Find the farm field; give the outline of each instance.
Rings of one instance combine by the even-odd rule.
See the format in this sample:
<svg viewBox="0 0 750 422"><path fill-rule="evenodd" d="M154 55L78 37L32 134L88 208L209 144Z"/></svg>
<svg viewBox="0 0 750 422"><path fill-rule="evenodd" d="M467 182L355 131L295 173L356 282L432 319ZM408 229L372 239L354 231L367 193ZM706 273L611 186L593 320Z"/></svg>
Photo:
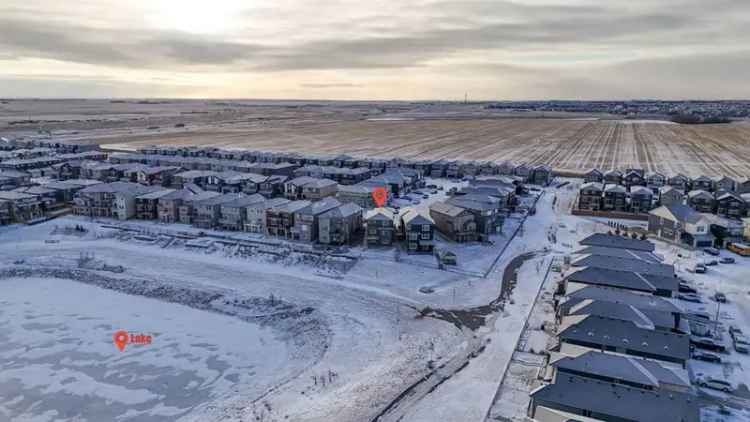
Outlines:
<svg viewBox="0 0 750 422"><path fill-rule="evenodd" d="M546 114L484 110L480 104L455 105L432 105L401 103L355 103L333 102L310 103L245 101L225 103L193 101L178 101L155 104L114 104L101 100L74 103L62 114L43 102L9 103L0 107L0 136L21 136L38 137L39 128L48 131L43 135L56 139L105 144L104 148L132 150L145 145L196 145L276 151L291 151L309 153L344 153L356 156L368 156L437 159L470 159L548 164L556 170L568 173L582 173L593 167L603 169L635 167L672 174L750 177L750 122L715 125L679 125L661 121L618 120L611 117L569 114Z"/></svg>

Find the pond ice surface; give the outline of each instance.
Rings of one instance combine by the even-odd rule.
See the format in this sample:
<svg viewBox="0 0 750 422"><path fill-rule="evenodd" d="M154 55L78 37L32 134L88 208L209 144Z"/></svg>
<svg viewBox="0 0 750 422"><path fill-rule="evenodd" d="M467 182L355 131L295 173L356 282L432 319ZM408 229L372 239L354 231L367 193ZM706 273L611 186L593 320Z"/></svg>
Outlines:
<svg viewBox="0 0 750 422"><path fill-rule="evenodd" d="M221 396L239 391L243 394L259 394L290 371L289 353L285 344L276 340L272 331L237 319L151 299L123 294L66 280L50 279L10 279L0 281L0 421L38 421L59 420L102 421L174 421L199 406ZM112 335L118 329L152 335L153 341L150 345L127 345L123 353L114 346Z"/></svg>

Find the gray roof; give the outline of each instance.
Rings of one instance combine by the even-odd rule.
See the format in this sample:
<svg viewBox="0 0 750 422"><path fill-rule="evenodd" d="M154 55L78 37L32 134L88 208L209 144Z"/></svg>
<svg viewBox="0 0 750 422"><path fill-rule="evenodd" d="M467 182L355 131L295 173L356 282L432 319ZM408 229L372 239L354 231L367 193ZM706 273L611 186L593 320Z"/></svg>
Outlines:
<svg viewBox="0 0 750 422"><path fill-rule="evenodd" d="M433 202L429 207L430 212L435 212L453 217L460 215L462 213L467 212L466 209L444 202Z"/></svg>
<svg viewBox="0 0 750 422"><path fill-rule="evenodd" d="M587 284L598 285L645 292L655 293L658 289L669 290L674 292L678 290L679 280L675 277L667 277L650 274L643 274L627 271L621 271L603 268L590 267L586 267L581 270L572 273L565 278L569 281Z"/></svg>
<svg viewBox="0 0 750 422"><path fill-rule="evenodd" d="M648 241L628 238L620 236L601 233L597 233L587 237L579 242L581 245L590 246L600 246L616 248L637 250L651 252L655 250L654 244Z"/></svg>
<svg viewBox="0 0 750 422"><path fill-rule="evenodd" d="M627 191L625 187L621 185L612 184L608 184L604 186L604 191L607 192L622 193L626 193Z"/></svg>
<svg viewBox="0 0 750 422"><path fill-rule="evenodd" d="M137 196L136 198L139 199L159 199L176 191L173 189L169 189L163 188L159 190L157 190L152 192Z"/></svg>
<svg viewBox="0 0 750 422"><path fill-rule="evenodd" d="M654 263L636 258L628 258L593 254L586 255L576 260L571 264L576 267L592 267L608 269L616 269L619 271L626 271L635 272L643 274L652 274L670 277L674 277L674 266L666 264Z"/></svg>
<svg viewBox="0 0 750 422"><path fill-rule="evenodd" d="M603 191L604 184L597 182L588 182L581 185L581 190L586 189L590 190L594 189L599 191Z"/></svg>
<svg viewBox="0 0 750 422"><path fill-rule="evenodd" d="M616 248L600 246L587 246L580 250L574 252L575 255L598 255L642 260L653 263L658 263L662 262L662 259L651 252L641 251L637 250Z"/></svg>
<svg viewBox="0 0 750 422"><path fill-rule="evenodd" d="M301 208L297 210L298 213L304 215L311 215L316 216L326 212L337 207L342 203L335 198L331 197L326 197L319 201L310 203L305 207Z"/></svg>
<svg viewBox="0 0 750 422"><path fill-rule="evenodd" d="M689 388L690 384L686 371L665 367L654 361L632 357L591 351L576 357L565 357L553 363L558 370L577 373L578 376L585 376L589 374L595 377L604 377L628 383L635 383L659 388L664 384L678 385Z"/></svg>
<svg viewBox="0 0 750 422"><path fill-rule="evenodd" d="M702 215L688 205L682 204L671 204L667 206L662 206L651 211L650 214L657 214L661 215L663 211L666 211L674 217L678 222L685 223L689 223L693 224L698 222L702 217Z"/></svg>
<svg viewBox="0 0 750 422"><path fill-rule="evenodd" d="M698 190L693 190L689 192L688 192L687 196L691 199L700 196L705 197L708 199L713 199L713 195L710 193L704 190L696 189Z"/></svg>
<svg viewBox="0 0 750 422"><path fill-rule="evenodd" d="M407 208L400 214L402 221L406 224L417 224L422 225L427 224L431 225L435 223L429 217L425 216L413 208Z"/></svg>
<svg viewBox="0 0 750 422"><path fill-rule="evenodd" d="M239 197L229 202L221 204L222 208L226 207L229 208L242 208L257 203L263 202L267 199L265 197L259 194L248 195Z"/></svg>
<svg viewBox="0 0 750 422"><path fill-rule="evenodd" d="M310 205L312 202L305 200L296 200L294 201L280 202L268 208L268 209L272 209L278 211L282 211L290 213L296 212Z"/></svg>
<svg viewBox="0 0 750 422"><path fill-rule="evenodd" d="M125 182L121 182L106 183L102 183L89 186L79 191L82 193L119 193L135 195L139 195L163 189L163 188L155 186L146 186L135 183Z"/></svg>
<svg viewBox="0 0 750 422"><path fill-rule="evenodd" d="M556 383L546 385L532 392L531 395L537 403L553 403L564 406L588 410L600 414L622 419L643 422L663 422L667 421L682 422L700 422L700 409L696 397L690 394L671 391L651 391L569 375L557 378Z"/></svg>
<svg viewBox="0 0 750 422"><path fill-rule="evenodd" d="M668 299L657 296L639 294L603 286L587 286L567 295L566 300L560 306L566 308L572 306L581 301L588 299L614 303L621 303L632 306L643 311L653 311L675 313L685 313L684 309Z"/></svg>
<svg viewBox="0 0 750 422"><path fill-rule="evenodd" d="M636 195L653 196L653 191L650 189L646 187L642 186L633 186L630 191L631 195Z"/></svg>
<svg viewBox="0 0 750 422"><path fill-rule="evenodd" d="M637 326L641 328L656 329L671 329L676 328L676 323L674 315L670 312L647 310L641 310L632 305L596 300L587 299L582 301L566 302L566 306L560 308L560 312L562 316L573 315L592 315L633 322Z"/></svg>
<svg viewBox="0 0 750 422"><path fill-rule="evenodd" d="M369 221L370 220L380 220L393 221L395 214L393 210L386 208L376 208L368 211L365 215L365 219Z"/></svg>
<svg viewBox="0 0 750 422"><path fill-rule="evenodd" d="M353 203L347 203L332 209L320 215L321 218L342 218L349 217L358 213L362 213L362 208L357 205Z"/></svg>
<svg viewBox="0 0 750 422"><path fill-rule="evenodd" d="M235 200L242 196L241 194L235 193L228 193L222 194L194 202L195 206L209 206L222 205Z"/></svg>
<svg viewBox="0 0 750 422"><path fill-rule="evenodd" d="M633 322L590 315L583 317L580 321L565 328L557 336L562 340L573 340L602 345L628 349L635 352L648 353L655 358L659 357L686 360L690 359L690 343L689 336L670 332L639 328Z"/></svg>
<svg viewBox="0 0 750 422"><path fill-rule="evenodd" d="M451 205L471 210L478 211L497 210L499 207L499 199L486 195L466 194L468 195L460 195L449 198L446 202Z"/></svg>

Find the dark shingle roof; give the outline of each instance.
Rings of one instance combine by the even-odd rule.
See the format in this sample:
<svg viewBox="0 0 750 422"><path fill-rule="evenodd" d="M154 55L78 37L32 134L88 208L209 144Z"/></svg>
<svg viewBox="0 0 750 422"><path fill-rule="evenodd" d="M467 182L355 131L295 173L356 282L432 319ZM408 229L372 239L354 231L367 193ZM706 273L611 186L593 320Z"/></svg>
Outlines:
<svg viewBox="0 0 750 422"><path fill-rule="evenodd" d="M531 395L537 403L554 403L559 405L588 410L596 413L618 418L643 422L663 422L667 421L682 422L699 422L701 417L696 397L689 394L670 391L650 391L569 375L565 375L558 378L554 384L550 384L533 391Z"/></svg>
<svg viewBox="0 0 750 422"><path fill-rule="evenodd" d="M602 286L590 285L567 295L566 300L559 306L564 309L574 305L580 301L588 299L608 302L613 303L620 303L630 305L643 311L656 311L674 313L684 313L684 309L673 302L667 299L657 296L639 294Z"/></svg>
<svg viewBox="0 0 750 422"><path fill-rule="evenodd" d="M590 246L599 246L638 250L652 252L655 250L654 244L648 241L626 238L620 236L601 233L596 233L586 238L579 242L581 245Z"/></svg>
<svg viewBox="0 0 750 422"><path fill-rule="evenodd" d="M620 271L636 272L642 274L651 274L669 277L674 277L674 266L666 264L656 263L635 258L627 258L593 254L586 255L572 262L573 267L591 267L609 269L616 269Z"/></svg>

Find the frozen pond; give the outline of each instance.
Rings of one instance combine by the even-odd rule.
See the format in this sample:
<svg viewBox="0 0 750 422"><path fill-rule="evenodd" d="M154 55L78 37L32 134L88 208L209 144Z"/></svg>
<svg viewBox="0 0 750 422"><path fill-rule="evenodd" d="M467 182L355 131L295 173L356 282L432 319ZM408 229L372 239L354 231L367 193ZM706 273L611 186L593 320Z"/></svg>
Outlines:
<svg viewBox="0 0 750 422"><path fill-rule="evenodd" d="M0 420L27 421L69 420L92 421L165 421L176 420L212 400L239 392L243 395L256 396L292 370L286 345L275 339L273 331L233 318L142 297L131 296L70 281L55 279L10 279L0 281ZM128 344L122 353L113 343L113 333L119 329L152 335L153 343L145 345Z"/></svg>

